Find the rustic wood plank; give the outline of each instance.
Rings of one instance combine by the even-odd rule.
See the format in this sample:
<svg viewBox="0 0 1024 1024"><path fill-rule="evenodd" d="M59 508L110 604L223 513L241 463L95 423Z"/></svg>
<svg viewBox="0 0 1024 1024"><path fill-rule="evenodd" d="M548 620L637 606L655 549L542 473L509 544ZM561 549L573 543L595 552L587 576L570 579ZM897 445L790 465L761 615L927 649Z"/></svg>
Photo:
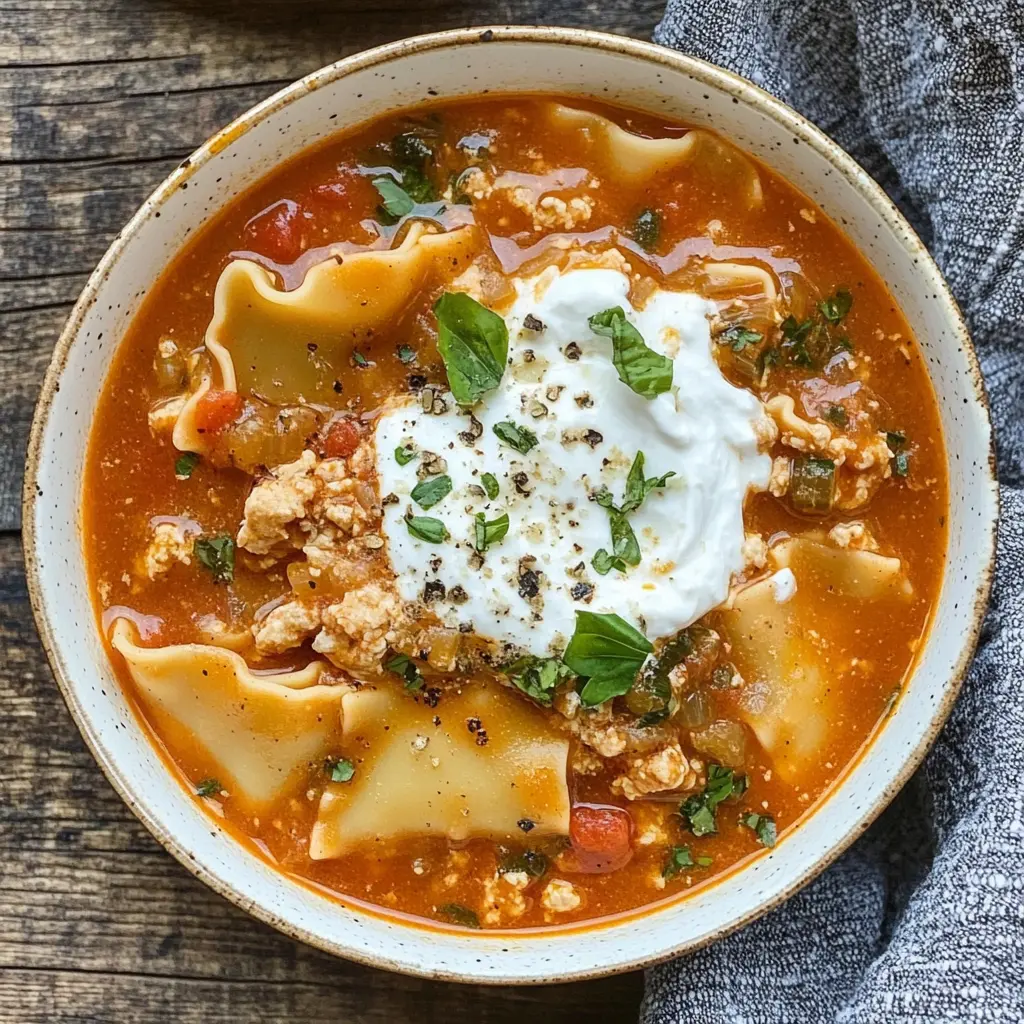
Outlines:
<svg viewBox="0 0 1024 1024"><path fill-rule="evenodd" d="M451 1L443 0L102 0L0 0L0 532L18 528L22 457L32 408L53 343L92 267L133 210L178 161L220 126L289 80L342 56L403 36L462 25L509 22L586 25L647 38L660 14L663 0L609 0L599 7L577 0ZM0 770L0 1024L78 1021L352 1021L513 1022L534 1011L549 1021L622 1021L634 1018L640 995L640 975L541 989L470 988L396 977L331 958L256 922L201 885L159 847L111 790L74 729L39 648L29 610L16 533L1 532L0 548L0 701L5 709Z"/></svg>

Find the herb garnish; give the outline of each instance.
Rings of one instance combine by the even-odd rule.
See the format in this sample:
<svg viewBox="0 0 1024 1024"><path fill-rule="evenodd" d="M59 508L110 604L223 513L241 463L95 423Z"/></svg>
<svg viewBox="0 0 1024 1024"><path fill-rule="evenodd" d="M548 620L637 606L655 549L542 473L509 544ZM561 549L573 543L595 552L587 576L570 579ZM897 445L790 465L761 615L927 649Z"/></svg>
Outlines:
<svg viewBox="0 0 1024 1024"><path fill-rule="evenodd" d="M406 514L405 521L408 532L414 537L429 543L437 544L441 543L449 537L449 533L441 520L435 518L423 516L415 516Z"/></svg>
<svg viewBox="0 0 1024 1024"><path fill-rule="evenodd" d="M886 436L886 443L888 448L895 453L891 462L893 474L899 477L906 478L909 473L909 457L910 453L904 450L907 442L906 434L899 431L887 431Z"/></svg>
<svg viewBox="0 0 1024 1024"><path fill-rule="evenodd" d="M653 649L651 642L616 613L594 613L577 610L575 630L563 656L564 664L576 674L588 680L579 695L584 706L595 706L629 691L640 669Z"/></svg>
<svg viewBox="0 0 1024 1024"><path fill-rule="evenodd" d="M753 812L742 817L742 823L754 831L761 845L770 848L775 846L777 839L777 828L775 820L771 815Z"/></svg>
<svg viewBox="0 0 1024 1024"><path fill-rule="evenodd" d="M628 514L639 508L651 491L665 487L668 479L676 475L671 471L659 477L644 478L644 455L641 450L635 457L627 477L625 497L620 507L615 505L611 492L604 488L594 494L593 499L608 511L612 544L612 553L601 547L595 554L591 564L599 574L605 575L613 568L625 573L627 566L637 566L641 559L641 551L636 536L627 518Z"/></svg>
<svg viewBox="0 0 1024 1024"><path fill-rule="evenodd" d="M511 851L505 851L499 860L498 869L503 874L523 872L533 879L542 877L548 870L548 859L544 854L538 851L528 849L516 854Z"/></svg>
<svg viewBox="0 0 1024 1024"><path fill-rule="evenodd" d="M521 453L525 454L538 444L537 436L531 431L510 421L502 421L493 425L493 432L501 442Z"/></svg>
<svg viewBox="0 0 1024 1024"><path fill-rule="evenodd" d="M339 758L335 759L331 758L326 761L325 768L332 782L343 783L348 782L354 777L355 771L355 766L351 760L344 758Z"/></svg>
<svg viewBox="0 0 1024 1024"><path fill-rule="evenodd" d="M444 499L452 491L452 481L448 475L440 475L419 481L411 492L411 498L424 509L428 509L434 506Z"/></svg>
<svg viewBox="0 0 1024 1024"><path fill-rule="evenodd" d="M204 797L209 797L218 794L222 788L220 782L216 778L210 777L202 780L197 784L195 792L197 796Z"/></svg>
<svg viewBox="0 0 1024 1024"><path fill-rule="evenodd" d="M471 909L459 903L448 903L437 907L437 912L454 923L465 927L479 929L480 925L478 915Z"/></svg>
<svg viewBox="0 0 1024 1024"><path fill-rule="evenodd" d="M682 869L694 866L694 862L688 846L672 846L669 851L662 872L662 877L667 880L677 875Z"/></svg>
<svg viewBox="0 0 1024 1024"><path fill-rule="evenodd" d="M710 764L708 768L707 781L702 793L691 796L681 804L680 813L694 835L698 837L717 832L715 811L719 804L730 797L742 795L747 789L748 781L746 775L736 775L733 770L718 764Z"/></svg>
<svg viewBox="0 0 1024 1024"><path fill-rule="evenodd" d="M369 360L362 353L357 350L353 352L352 358L354 365L359 368L366 368L371 365Z"/></svg>
<svg viewBox="0 0 1024 1024"><path fill-rule="evenodd" d="M505 367L508 353L508 332L503 318L464 293L446 292L435 302L434 311L438 324L437 346L446 368L450 388L455 399L461 406L474 405L484 394L499 386Z"/></svg>
<svg viewBox="0 0 1024 1024"><path fill-rule="evenodd" d="M729 344L734 352L739 353L749 346L759 344L763 339L763 333L747 329L741 325L732 325L722 333L722 339Z"/></svg>
<svg viewBox="0 0 1024 1024"><path fill-rule="evenodd" d="M175 476L179 479L188 479L200 461L200 456L196 453L188 451L181 454L175 461L174 468Z"/></svg>
<svg viewBox="0 0 1024 1024"><path fill-rule="evenodd" d="M415 458L416 452L414 445L410 444L395 447L394 456L399 465L405 466Z"/></svg>
<svg viewBox="0 0 1024 1024"><path fill-rule="evenodd" d="M848 415L845 407L839 404L830 404L825 411L824 418L834 425L842 427L847 425L848 421Z"/></svg>
<svg viewBox="0 0 1024 1024"><path fill-rule="evenodd" d="M844 289L838 289L835 293L819 303L818 307L824 317L834 326L839 325L851 310L853 299L851 293Z"/></svg>
<svg viewBox="0 0 1024 1024"><path fill-rule="evenodd" d="M387 671L395 673L403 678L405 689L411 691L421 690L425 684L425 680L416 665L410 657L403 653L397 653L383 661L383 668Z"/></svg>
<svg viewBox="0 0 1024 1024"><path fill-rule="evenodd" d="M202 538L195 541L193 547L193 551L201 565L211 572L214 582L229 582L233 580L235 561L235 543L231 536L224 535L209 539Z"/></svg>
<svg viewBox="0 0 1024 1024"><path fill-rule="evenodd" d="M406 344L400 344L397 349L397 356L402 363L407 365L413 363L416 359L416 351L410 346Z"/></svg>
<svg viewBox="0 0 1024 1024"><path fill-rule="evenodd" d="M503 513L494 520L487 521L483 512L478 512L475 517L475 547L478 552L484 552L493 544L499 543L507 534L509 529L509 517L507 513Z"/></svg>
<svg viewBox="0 0 1024 1024"><path fill-rule="evenodd" d="M551 705L554 691L558 683L571 676L572 672L564 662L556 658L541 658L533 656L524 656L511 663L502 670L511 683L536 702L546 707Z"/></svg>
<svg viewBox="0 0 1024 1024"><path fill-rule="evenodd" d="M652 252L659 240L661 228L661 216L659 212L650 208L646 208L639 213L634 222L631 232L633 238L641 248L648 252Z"/></svg>
<svg viewBox="0 0 1024 1024"><path fill-rule="evenodd" d="M840 289L819 303L814 313L803 321L797 321L793 315L788 316L781 325L782 340L780 347L782 359L786 364L806 369L819 369L841 350L852 351L852 345L845 335L835 335L833 331L846 317L852 305L852 295L847 291Z"/></svg>
<svg viewBox="0 0 1024 1024"><path fill-rule="evenodd" d="M591 316L588 321L593 333L611 338L613 346L613 363L621 381L625 383L636 393L649 400L671 389L673 374L673 364L671 359L650 349L639 332L627 319L622 307L614 307Z"/></svg>
<svg viewBox="0 0 1024 1024"><path fill-rule="evenodd" d="M377 191L381 199L381 208L389 218L399 219L411 213L417 204L395 178L389 175L382 175L372 179L372 185Z"/></svg>
<svg viewBox="0 0 1024 1024"><path fill-rule="evenodd" d="M490 473L483 473L481 476L481 483L489 500L493 500L498 497L499 491L499 484L495 476Z"/></svg>

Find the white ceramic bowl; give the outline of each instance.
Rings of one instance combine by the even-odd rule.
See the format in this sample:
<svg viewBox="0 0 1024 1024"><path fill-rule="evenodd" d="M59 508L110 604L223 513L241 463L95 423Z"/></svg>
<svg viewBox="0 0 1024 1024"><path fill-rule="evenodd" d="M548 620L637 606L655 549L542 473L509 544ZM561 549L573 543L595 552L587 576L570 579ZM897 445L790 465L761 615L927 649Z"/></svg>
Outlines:
<svg viewBox="0 0 1024 1024"><path fill-rule="evenodd" d="M72 714L108 778L145 825L190 871L252 914L316 946L365 963L421 975L479 982L521 983L585 978L646 965L719 938L776 905L830 863L873 819L913 771L948 714L974 647L988 592L997 506L986 403L974 352L955 304L926 250L883 193L849 157L801 117L749 83L725 71L652 45L583 31L513 27L440 33L381 47L318 71L256 107L204 145L157 189L116 239L86 286L56 347L33 424L25 488L25 546L30 592L43 643ZM115 346L159 273L209 216L287 157L341 129L424 99L473 95L527 89L592 96L714 128L788 178L842 225L889 285L922 345L941 404L951 477L950 546L940 608L911 684L878 738L822 805L774 850L712 887L651 910L591 926L581 942L578 927L531 933L462 933L427 928L332 901L274 871L223 833L167 771L137 724L108 665L89 600L78 520L84 453L92 416Z"/></svg>

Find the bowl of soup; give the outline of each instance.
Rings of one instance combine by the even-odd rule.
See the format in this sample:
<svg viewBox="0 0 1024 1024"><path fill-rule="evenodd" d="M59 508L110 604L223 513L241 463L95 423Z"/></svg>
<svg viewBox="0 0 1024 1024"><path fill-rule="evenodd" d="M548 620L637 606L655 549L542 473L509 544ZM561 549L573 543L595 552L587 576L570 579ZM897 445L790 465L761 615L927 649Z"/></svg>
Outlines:
<svg viewBox="0 0 1024 1024"><path fill-rule="evenodd" d="M985 399L970 339L934 263L885 195L843 152L795 113L735 75L652 45L575 30L501 28L426 35L341 61L285 89L206 143L143 204L91 277L55 351L33 428L25 502L27 571L40 632L72 715L111 782L156 837L197 876L256 916L323 949L384 968L467 981L532 982L589 977L655 962L722 936L779 903L837 856L873 819L917 765L947 715L972 652L987 594L996 510Z"/></svg>

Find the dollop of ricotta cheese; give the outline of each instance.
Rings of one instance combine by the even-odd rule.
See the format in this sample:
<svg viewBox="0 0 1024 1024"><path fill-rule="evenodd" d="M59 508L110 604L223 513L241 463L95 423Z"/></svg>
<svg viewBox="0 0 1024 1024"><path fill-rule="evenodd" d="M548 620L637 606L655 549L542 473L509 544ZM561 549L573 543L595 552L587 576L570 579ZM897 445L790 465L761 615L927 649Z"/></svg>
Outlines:
<svg viewBox="0 0 1024 1024"><path fill-rule="evenodd" d="M449 627L470 624L476 633L543 655L560 651L574 630L575 611L617 612L654 639L685 627L726 599L732 575L743 568L743 504L749 489L766 489L772 461L759 451L755 422L765 414L758 398L726 381L713 360L707 301L693 293L656 290L640 310L630 305L628 276L610 268L552 269L517 283L517 297L505 318L509 332L509 363L500 385L473 410L477 424L448 397L444 413L425 412L415 397L395 403L380 415L375 430L381 496L396 495L385 507L384 529L400 595L407 601L427 599L433 612ZM673 360L672 390L647 400L621 381L612 361L613 341L590 330L588 317L619 305L650 348ZM663 488L655 489L629 518L642 553L639 565L599 576L590 562L600 548L612 551L608 511L591 498L603 484L621 505L631 463L642 450L647 478L675 472ZM400 465L394 449L408 445L444 460L453 490L435 506L425 511L411 501L422 456ZM479 555L474 548L476 513L490 521L508 512L508 535ZM411 535L403 518L409 513L441 519L451 537L438 545ZM492 429L506 420L535 433L538 444L524 454L502 443ZM489 499L481 479L488 472L499 482L499 494Z"/></svg>

